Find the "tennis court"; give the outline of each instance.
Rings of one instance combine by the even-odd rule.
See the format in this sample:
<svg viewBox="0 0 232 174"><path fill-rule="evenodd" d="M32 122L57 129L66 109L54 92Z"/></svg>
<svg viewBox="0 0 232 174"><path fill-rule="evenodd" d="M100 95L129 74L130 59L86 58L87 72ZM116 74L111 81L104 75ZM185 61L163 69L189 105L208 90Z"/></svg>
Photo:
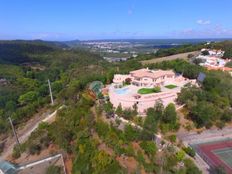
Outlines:
<svg viewBox="0 0 232 174"><path fill-rule="evenodd" d="M213 153L219 157L222 161L232 168L232 148L224 148L226 149L222 149L214 150Z"/></svg>
<svg viewBox="0 0 232 174"><path fill-rule="evenodd" d="M196 151L209 166L214 167L222 166L226 171L228 173L232 174L232 140L222 140L220 141L210 142L198 144L195 144L192 146Z"/></svg>

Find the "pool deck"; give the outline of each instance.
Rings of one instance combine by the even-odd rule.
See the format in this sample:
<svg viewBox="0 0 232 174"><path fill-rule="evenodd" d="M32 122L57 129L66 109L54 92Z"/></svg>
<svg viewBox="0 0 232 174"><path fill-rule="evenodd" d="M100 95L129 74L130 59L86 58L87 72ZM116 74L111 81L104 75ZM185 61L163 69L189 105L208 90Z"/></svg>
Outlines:
<svg viewBox="0 0 232 174"><path fill-rule="evenodd" d="M121 88L115 88L115 84L111 84L109 87L109 93L110 101L116 109L120 103L121 104L123 109L125 109L132 108L136 103L138 110L139 114L144 114L148 108L153 107L158 100L160 100L163 102L164 106L166 106L170 103L175 103L176 97L177 99L177 94L180 92L182 87L186 84L190 82L191 82L191 80L185 79L181 79L178 81L165 83L164 85L160 86L161 88L161 92L157 93L145 94L138 94L138 90L142 88L134 85L128 85ZM169 85L171 84L175 85L178 87L171 89L169 89L164 86Z"/></svg>

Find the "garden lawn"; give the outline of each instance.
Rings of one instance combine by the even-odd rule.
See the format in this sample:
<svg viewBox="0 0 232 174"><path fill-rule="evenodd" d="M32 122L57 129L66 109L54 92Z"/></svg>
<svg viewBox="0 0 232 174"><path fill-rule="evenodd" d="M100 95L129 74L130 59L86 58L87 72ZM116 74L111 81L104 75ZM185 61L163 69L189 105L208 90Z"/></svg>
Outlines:
<svg viewBox="0 0 232 174"><path fill-rule="evenodd" d="M156 93L161 92L161 91L160 87L157 87L153 88L142 88L138 90L138 93L141 94L145 94Z"/></svg>
<svg viewBox="0 0 232 174"><path fill-rule="evenodd" d="M171 84L169 85L164 86L169 89L173 89L177 87L176 85Z"/></svg>

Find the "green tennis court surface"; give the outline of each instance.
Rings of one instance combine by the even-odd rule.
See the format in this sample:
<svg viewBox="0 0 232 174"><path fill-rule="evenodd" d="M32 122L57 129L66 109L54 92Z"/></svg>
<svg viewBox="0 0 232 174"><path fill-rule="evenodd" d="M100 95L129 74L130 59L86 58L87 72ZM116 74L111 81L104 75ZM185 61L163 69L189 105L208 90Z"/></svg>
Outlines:
<svg viewBox="0 0 232 174"><path fill-rule="evenodd" d="M219 157L223 162L232 168L232 148L226 148L222 149L214 150L213 153Z"/></svg>

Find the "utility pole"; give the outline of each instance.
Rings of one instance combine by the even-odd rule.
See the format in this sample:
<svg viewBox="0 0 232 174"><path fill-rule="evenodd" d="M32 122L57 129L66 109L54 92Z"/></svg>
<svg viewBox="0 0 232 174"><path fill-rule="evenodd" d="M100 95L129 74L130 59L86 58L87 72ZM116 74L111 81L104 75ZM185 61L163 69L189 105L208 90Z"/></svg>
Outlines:
<svg viewBox="0 0 232 174"><path fill-rule="evenodd" d="M54 105L54 102L52 92L50 80L48 79L49 92L50 94L51 100L51 104Z"/></svg>
<svg viewBox="0 0 232 174"><path fill-rule="evenodd" d="M20 143L15 129L11 118L12 117L8 117L9 120L12 128L13 133L16 139L18 147L20 148Z"/></svg>

